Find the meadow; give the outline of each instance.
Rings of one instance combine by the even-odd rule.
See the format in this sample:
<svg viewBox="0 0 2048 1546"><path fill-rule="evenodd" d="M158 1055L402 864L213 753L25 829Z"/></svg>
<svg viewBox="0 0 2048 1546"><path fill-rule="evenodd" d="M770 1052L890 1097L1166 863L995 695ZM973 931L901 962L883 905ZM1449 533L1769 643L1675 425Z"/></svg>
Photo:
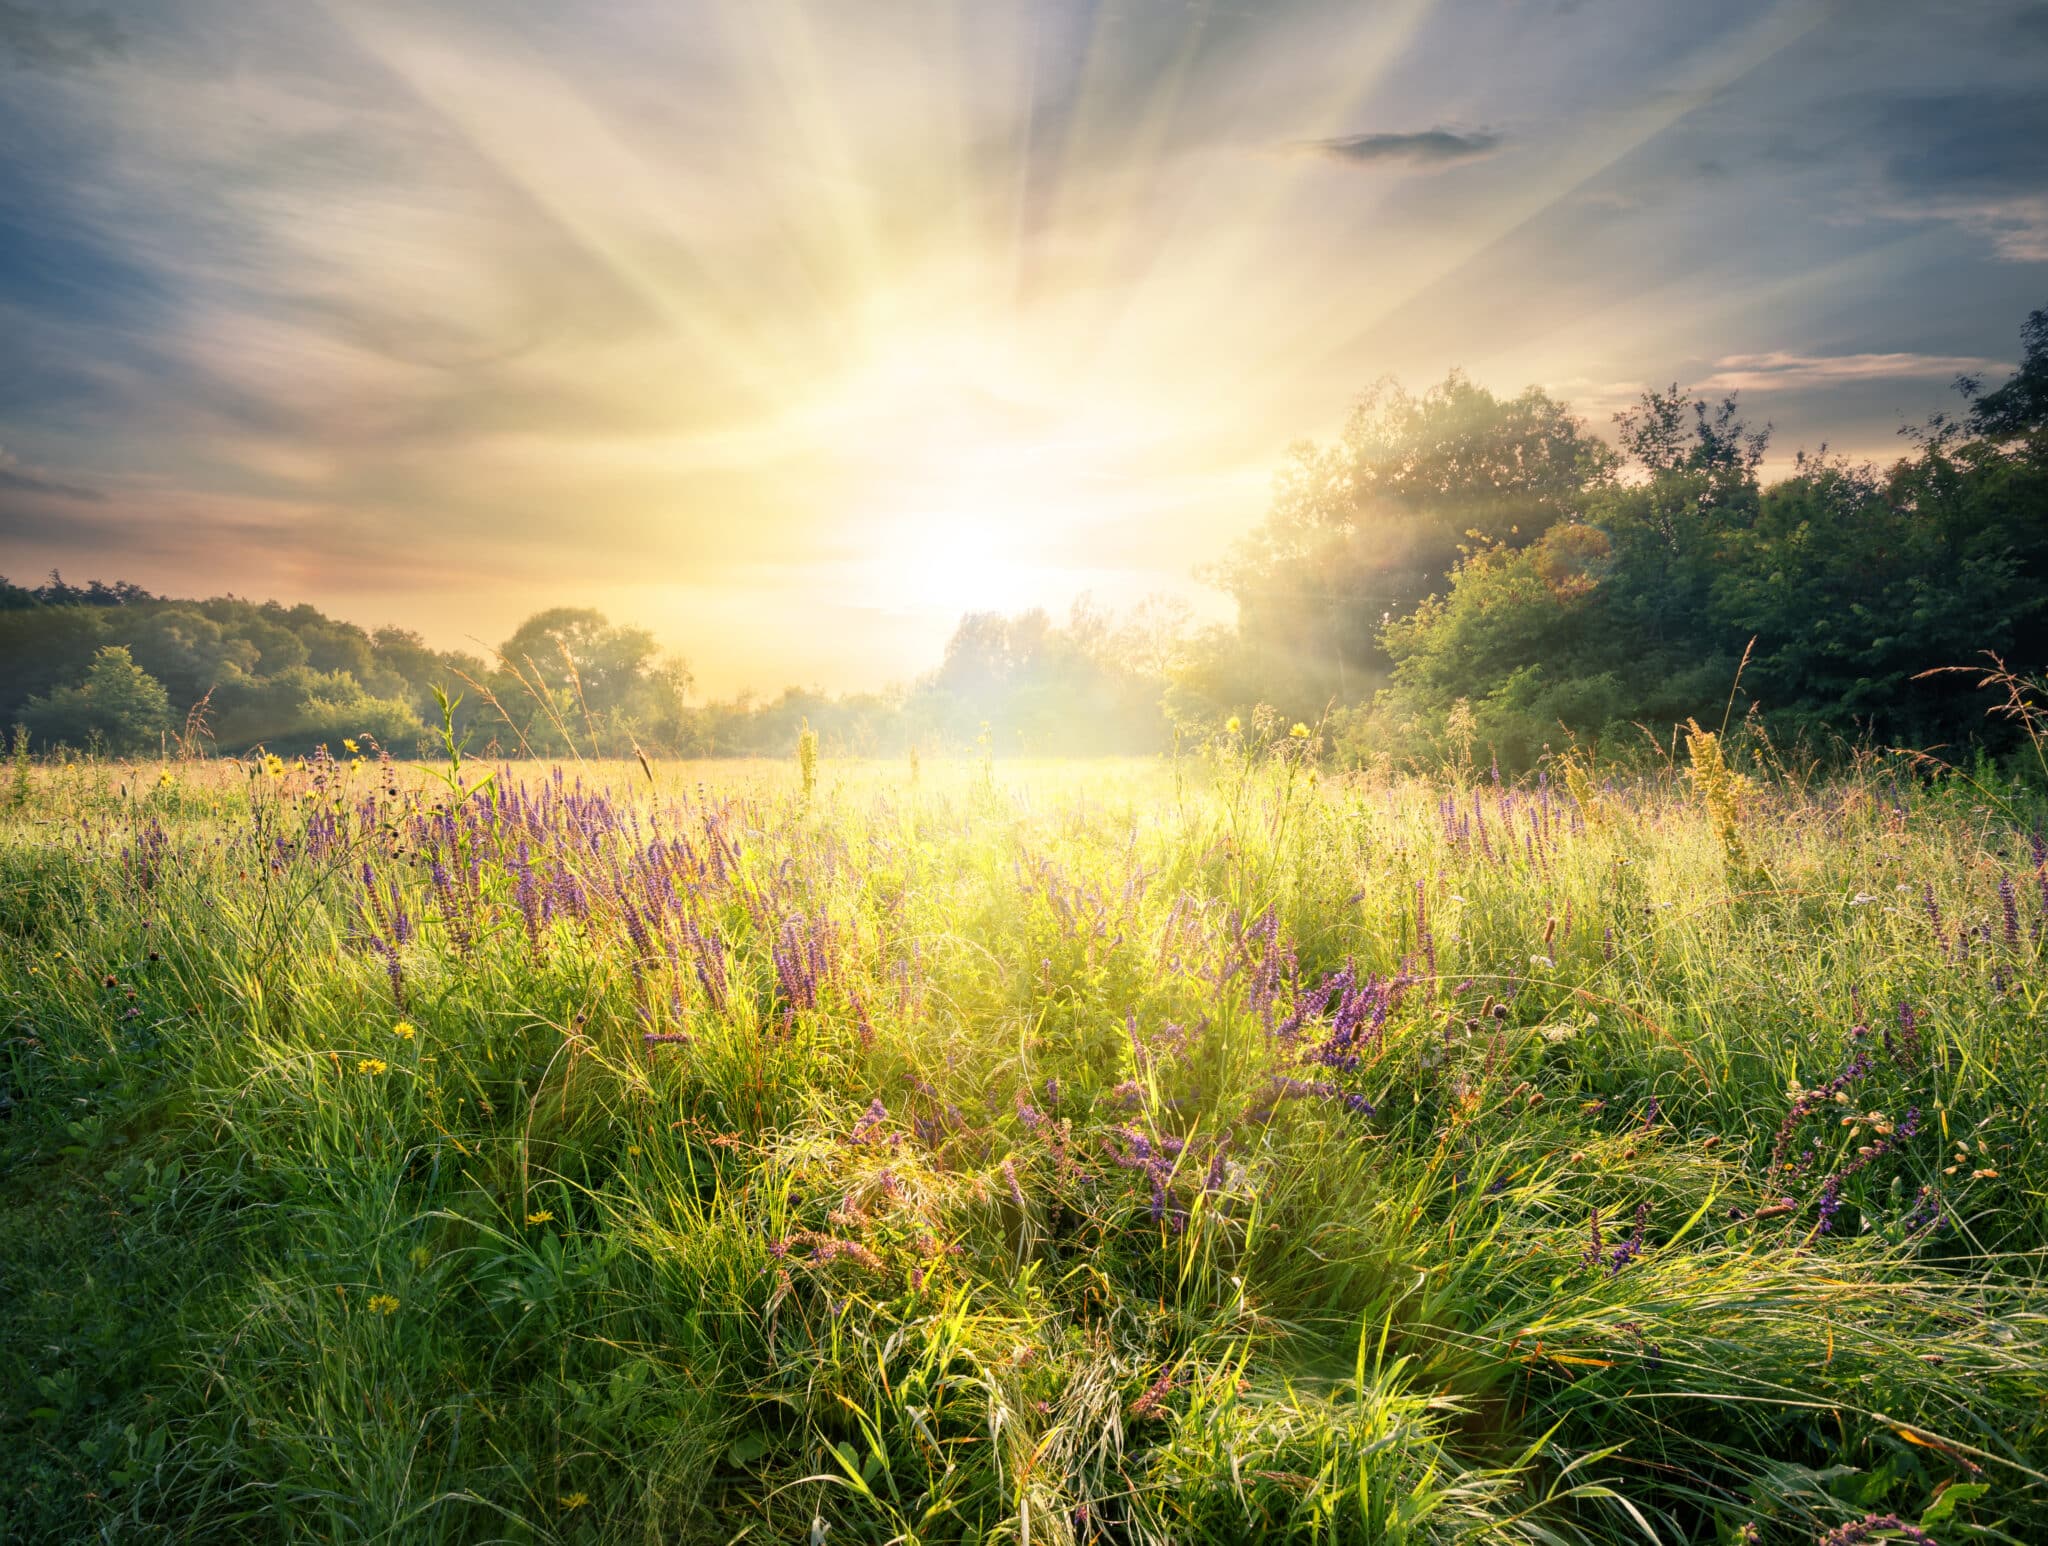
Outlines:
<svg viewBox="0 0 2048 1546"><path fill-rule="evenodd" d="M1626 774L1568 762L1518 781L1465 765L1427 776L1319 771L1303 738L1231 736L1172 761L423 764L366 758L25 766L0 798L0 1537L11 1541L1732 1542L2048 1541L2048 1164L2044 810L2010 788L1873 760L1820 780L1709 738Z"/></svg>

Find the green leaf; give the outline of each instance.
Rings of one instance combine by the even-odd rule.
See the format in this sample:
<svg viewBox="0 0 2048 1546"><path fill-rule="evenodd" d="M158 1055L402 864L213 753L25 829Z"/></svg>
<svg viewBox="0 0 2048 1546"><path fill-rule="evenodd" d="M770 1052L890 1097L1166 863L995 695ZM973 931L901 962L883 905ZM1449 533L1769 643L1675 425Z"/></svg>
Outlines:
<svg viewBox="0 0 2048 1546"><path fill-rule="evenodd" d="M1919 1518L1919 1526L1924 1529L1949 1519L1958 1504L1972 1501L1985 1495L1990 1489L1987 1483L1955 1483L1944 1487Z"/></svg>

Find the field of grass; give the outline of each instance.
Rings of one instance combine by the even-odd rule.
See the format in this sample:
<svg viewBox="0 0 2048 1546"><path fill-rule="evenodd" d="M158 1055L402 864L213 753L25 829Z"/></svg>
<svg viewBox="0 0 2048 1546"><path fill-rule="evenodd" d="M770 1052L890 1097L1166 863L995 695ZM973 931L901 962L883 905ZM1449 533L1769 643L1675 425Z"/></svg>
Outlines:
<svg viewBox="0 0 2048 1546"><path fill-rule="evenodd" d="M0 824L0 1538L9 1541L1656 1542L2048 1539L2047 982L2040 808L1879 769L1827 784L1698 782L1681 769L1624 781L1318 778L1285 742L1163 764L855 764L766 764L518 766L445 775L413 764L35 768Z"/></svg>

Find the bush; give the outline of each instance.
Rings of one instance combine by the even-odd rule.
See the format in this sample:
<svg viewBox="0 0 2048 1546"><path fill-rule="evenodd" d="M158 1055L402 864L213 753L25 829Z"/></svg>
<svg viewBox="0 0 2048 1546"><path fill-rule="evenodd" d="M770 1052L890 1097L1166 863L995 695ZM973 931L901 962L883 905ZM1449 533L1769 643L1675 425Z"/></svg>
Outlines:
<svg viewBox="0 0 2048 1546"><path fill-rule="evenodd" d="M169 698L163 686L136 664L125 646L101 647L81 684L56 689L46 696L29 699L22 714L33 738L45 744L98 745L115 754L136 752L157 744L170 723Z"/></svg>

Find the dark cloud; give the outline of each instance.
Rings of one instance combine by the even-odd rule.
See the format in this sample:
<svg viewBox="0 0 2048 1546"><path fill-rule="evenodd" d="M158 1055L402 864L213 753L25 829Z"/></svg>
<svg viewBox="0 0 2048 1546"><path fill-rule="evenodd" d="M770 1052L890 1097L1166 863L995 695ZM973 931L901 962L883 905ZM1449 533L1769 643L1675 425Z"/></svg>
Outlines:
<svg viewBox="0 0 2048 1546"><path fill-rule="evenodd" d="M0 453L0 492L32 495L95 503L105 503L105 495L92 488L40 477L6 464L4 453Z"/></svg>
<svg viewBox="0 0 2048 1546"><path fill-rule="evenodd" d="M1368 165L1400 163L1420 168L1437 168L1479 159L1493 153L1504 142L1501 134L1485 130L1462 132L1440 127L1417 132L1381 132L1307 142L1306 148L1334 159Z"/></svg>
<svg viewBox="0 0 2048 1546"><path fill-rule="evenodd" d="M1893 143L1883 162L1886 179L1901 195L2048 195L2048 92L1957 92L1912 97L1887 105L1882 125Z"/></svg>
<svg viewBox="0 0 2048 1546"><path fill-rule="evenodd" d="M64 6L51 0L0 0L0 61L36 68L57 68L91 63L121 52L124 35L104 10Z"/></svg>

